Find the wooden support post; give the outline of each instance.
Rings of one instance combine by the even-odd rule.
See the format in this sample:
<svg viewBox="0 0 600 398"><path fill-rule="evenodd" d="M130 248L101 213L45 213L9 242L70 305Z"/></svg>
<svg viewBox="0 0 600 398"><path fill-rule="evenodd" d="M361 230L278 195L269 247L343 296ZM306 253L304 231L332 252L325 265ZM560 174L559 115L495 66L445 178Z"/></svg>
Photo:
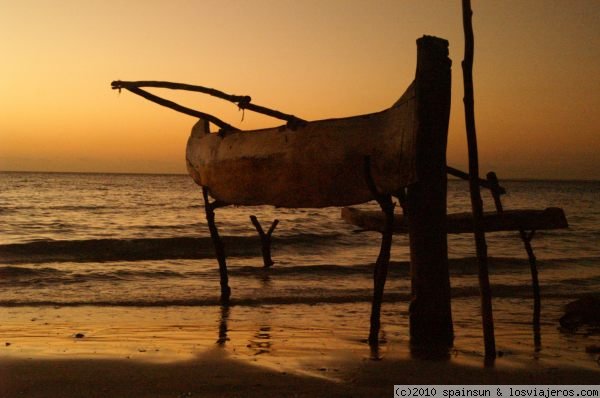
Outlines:
<svg viewBox="0 0 600 398"><path fill-rule="evenodd" d="M483 225L486 232L533 230L551 230L568 228L568 224L563 210L559 208L548 208L544 210L511 210L503 211L500 215L496 212L488 212L484 213ZM350 207L342 208L341 216L347 222L360 228L365 231L383 231L384 215L379 211L365 211ZM447 234L456 234L473 233L473 219L472 212L447 214ZM394 224L394 233L403 234L408 233L407 215L396 214Z"/></svg>
<svg viewBox="0 0 600 398"><path fill-rule="evenodd" d="M400 190L394 195L397 198L399 203L402 210L402 213L405 217L406 213L406 204L407 192L406 188L404 188Z"/></svg>
<svg viewBox="0 0 600 398"><path fill-rule="evenodd" d="M541 349L541 333L540 326L541 304L541 299L536 258L531 245L531 241L535 235L535 230L532 230L528 235L524 230L520 230L520 236L524 244L527 253L531 272L534 303L533 319L534 343L537 350Z"/></svg>
<svg viewBox="0 0 600 398"><path fill-rule="evenodd" d="M280 220L275 219L272 223L268 231L265 233L256 216L252 215L251 214L250 218L258 233L261 241L261 248L263 259L264 267L267 268L271 267L274 263L271 257L271 239L273 232L278 224Z"/></svg>
<svg viewBox="0 0 600 398"><path fill-rule="evenodd" d="M469 181L470 177L469 174L452 167L448 166L446 168L448 174L461 179ZM486 180L479 178L477 183L482 187L492 189L492 187L489 180ZM499 184L497 188L500 194L505 194L506 190L501 186Z"/></svg>
<svg viewBox="0 0 600 398"><path fill-rule="evenodd" d="M381 194L378 191L372 177L370 157L365 157L365 176L367 185L373 196L380 206L385 216L384 227L382 233L382 239L379 254L375 265L373 277L374 281L374 287L370 323L370 330L368 340L370 347L376 347L379 343L380 317L381 307L390 258L390 254L393 234L394 206L391 195Z"/></svg>
<svg viewBox="0 0 600 398"><path fill-rule="evenodd" d="M425 36L417 41L418 50L417 55L416 91L418 120L416 140L416 162L417 182L408 186L405 205L409 233L411 269L410 337L415 353L424 350L438 351L441 346L445 349L452 346L454 337L451 309L450 282L449 277L446 220L447 183L446 164L446 152L451 93L451 62L448 56L448 42L442 39Z"/></svg>
<svg viewBox="0 0 600 398"><path fill-rule="evenodd" d="M231 290L228 284L228 277L225 252L223 244L218 232L215 222L215 217L214 210L218 207L226 205L220 202L216 202L210 203L208 192L208 188L203 186L202 189L206 216L209 229L215 250L215 252L219 266L221 293L220 300L223 305L229 304L230 294L231 296Z"/></svg>
<svg viewBox="0 0 600 398"><path fill-rule="evenodd" d="M501 194L504 193L499 184L499 181L495 172L491 171L492 172L488 172L486 176L489 183L491 192L494 202L496 210L499 214L503 213L503 206L501 200Z"/></svg>
<svg viewBox="0 0 600 398"><path fill-rule="evenodd" d="M494 359L496 354L491 294L488 271L487 248L483 223L483 206L479 186L479 177L478 154L475 124L473 82L472 70L474 53L474 38L472 24L472 13L470 0L462 0L464 34L465 38L465 53L462 65L463 70L465 119L469 159L469 180L473 219L474 235L478 260L479 282L481 294L481 302L482 320L484 333L485 355L486 359Z"/></svg>

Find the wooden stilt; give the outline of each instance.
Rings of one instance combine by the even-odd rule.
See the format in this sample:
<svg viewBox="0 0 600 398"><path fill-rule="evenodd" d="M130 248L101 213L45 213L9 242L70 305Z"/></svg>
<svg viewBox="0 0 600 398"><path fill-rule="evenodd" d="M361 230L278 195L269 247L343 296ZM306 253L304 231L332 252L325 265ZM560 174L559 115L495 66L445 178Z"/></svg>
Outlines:
<svg viewBox="0 0 600 398"><path fill-rule="evenodd" d="M469 172L470 192L473 216L473 225L479 272L479 282L481 294L481 301L482 321L484 334L485 354L487 359L494 359L496 355L491 293L488 271L487 247L483 225L483 206L479 186L479 173L476 131L475 127L473 81L472 70L474 54L474 38L472 24L472 12L470 0L462 0L463 22L465 41L465 55L462 63L464 86L464 97L465 119L469 159Z"/></svg>
<svg viewBox="0 0 600 398"><path fill-rule="evenodd" d="M496 210L499 214L503 213L503 206L501 200L501 196L505 191L500 187L498 178L495 172L492 171L487 173L486 177L489 184L492 196L493 197Z"/></svg>
<svg viewBox="0 0 600 398"><path fill-rule="evenodd" d="M469 180L470 178L469 174L455 168L446 165L447 174L457 177L464 180ZM482 179L478 177L477 181L480 186L485 188L492 189L489 179L487 180ZM505 194L506 190L502 186L498 186L499 194Z"/></svg>
<svg viewBox="0 0 600 398"><path fill-rule="evenodd" d="M537 267L537 261L531 245L531 241L535 233L535 229L528 234L523 230L520 231L520 236L524 244L528 257L531 273L534 303L533 320L534 342L537 351L541 348L541 330L540 326L541 304L541 299L540 290Z"/></svg>
<svg viewBox="0 0 600 398"><path fill-rule="evenodd" d="M403 215L406 215L406 211L407 195L406 189L404 188L396 193L394 196L398 199L398 201L402 210Z"/></svg>
<svg viewBox="0 0 600 398"><path fill-rule="evenodd" d="M373 196L380 206L385 216L385 221L379 255L376 262L374 270L374 288L370 322L370 331L368 339L369 345L373 347L379 345L380 316L381 306L390 258L393 231L394 211L394 205L391 195L380 194L377 190L370 171L370 159L368 156L365 160L365 175L367 184Z"/></svg>
<svg viewBox="0 0 600 398"><path fill-rule="evenodd" d="M202 187L203 196L207 221L213 244L215 248L215 252L219 266L221 293L220 301L224 305L228 305L231 293L230 287L228 285L228 277L225 253L223 243L219 235L215 222L215 215L214 210L219 207L223 206L226 204L216 201L212 203L209 200L208 191L208 187Z"/></svg>
<svg viewBox="0 0 600 398"><path fill-rule="evenodd" d="M274 263L271 257L271 239L273 232L278 224L280 220L275 219L272 223L268 231L265 233L256 216L252 215L250 218L258 233L261 241L261 245L264 267L267 268L271 267Z"/></svg>

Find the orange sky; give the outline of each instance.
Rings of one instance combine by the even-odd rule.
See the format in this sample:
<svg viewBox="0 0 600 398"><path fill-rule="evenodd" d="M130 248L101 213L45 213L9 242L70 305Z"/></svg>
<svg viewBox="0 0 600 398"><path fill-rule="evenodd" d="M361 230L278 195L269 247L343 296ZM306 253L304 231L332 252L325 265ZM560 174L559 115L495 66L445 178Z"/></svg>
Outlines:
<svg viewBox="0 0 600 398"><path fill-rule="evenodd" d="M450 125L448 156L449 164L466 170L466 145L462 99L462 72L463 42L460 1L440 0L301 0L202 0L192 1L40 0L0 1L0 170L147 172L185 172L184 149L194 119L156 105L125 91L121 95L109 88L112 80L168 80L214 87L233 94L251 95L254 102L311 120L375 112L392 105L414 77L417 38L427 33L448 39L453 66L453 102ZM474 1L476 116L482 174L493 168L501 178L530 178L600 179L600 1L505 0L501 1ZM243 129L276 125L278 121L246 113L244 122L234 105L202 96L154 91L197 109L214 114Z"/></svg>

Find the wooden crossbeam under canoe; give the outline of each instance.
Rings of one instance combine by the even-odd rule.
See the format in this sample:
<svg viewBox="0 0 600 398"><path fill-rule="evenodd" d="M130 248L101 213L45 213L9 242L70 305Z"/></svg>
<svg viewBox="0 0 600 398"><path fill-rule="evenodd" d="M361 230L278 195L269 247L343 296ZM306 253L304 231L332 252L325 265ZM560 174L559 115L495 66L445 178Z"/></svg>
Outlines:
<svg viewBox="0 0 600 398"><path fill-rule="evenodd" d="M493 212L484 213L483 225L485 232L547 230L568 228L568 223L563 208L550 207L543 210L533 210L529 209L517 210L506 210L501 213ZM382 232L384 223L384 213L377 211L365 211L350 207L343 207L341 213L342 218L347 222L364 230ZM447 214L447 234L473 233L473 222L472 213ZM408 233L406 218L400 214L396 214L394 220L394 234L400 234Z"/></svg>

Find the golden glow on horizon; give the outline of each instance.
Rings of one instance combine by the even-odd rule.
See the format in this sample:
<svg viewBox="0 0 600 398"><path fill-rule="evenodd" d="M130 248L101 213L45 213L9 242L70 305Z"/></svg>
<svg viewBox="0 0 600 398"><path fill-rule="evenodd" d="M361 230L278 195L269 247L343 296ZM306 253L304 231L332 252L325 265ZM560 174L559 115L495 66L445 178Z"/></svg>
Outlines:
<svg viewBox="0 0 600 398"><path fill-rule="evenodd" d="M466 147L462 108L462 70L463 42L460 2L443 0L404 1L326 0L194 1L18 1L0 0L0 48L3 60L0 67L0 170L163 172L185 172L184 147L194 119L155 105L126 91L120 94L110 89L111 80L167 80L211 86L233 94L251 94L254 102L313 120L373 112L386 108L402 93L414 76L417 38L426 33L449 39L453 64L453 99L448 152L449 163L465 169ZM501 178L518 177L600 179L600 77L600 3L593 0L570 1L508 1L498 2L474 2L476 116L482 173L493 168ZM276 125L277 121L246 112L244 122L235 106L198 95L153 91L247 129Z"/></svg>

